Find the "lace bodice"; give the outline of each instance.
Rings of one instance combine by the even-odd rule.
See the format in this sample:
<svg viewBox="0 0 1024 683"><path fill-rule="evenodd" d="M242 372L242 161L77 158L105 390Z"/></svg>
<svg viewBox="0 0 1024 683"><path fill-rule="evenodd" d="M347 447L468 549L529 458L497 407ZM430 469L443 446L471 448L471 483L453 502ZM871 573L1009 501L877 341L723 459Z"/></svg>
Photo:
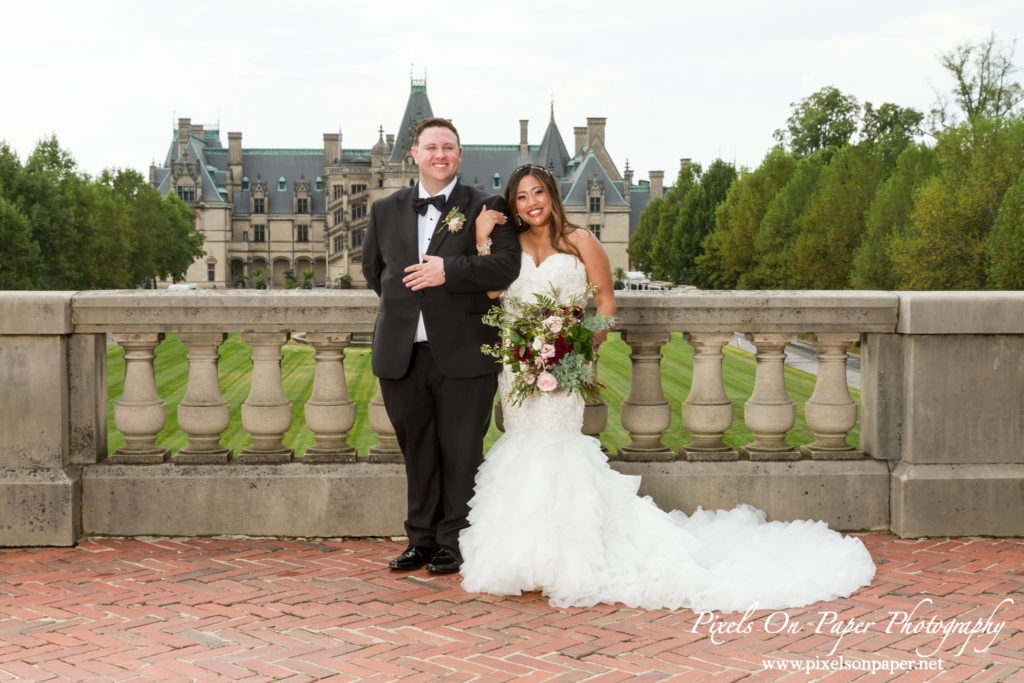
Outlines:
<svg viewBox="0 0 1024 683"><path fill-rule="evenodd" d="M509 405L505 399L509 370L504 370L499 377L499 387L502 397L504 428L507 433L532 430L564 430L579 432L582 427L584 402L578 393L569 395L564 392L547 393L537 392L517 405ZM587 282L586 271L581 261L571 254L556 253L548 257L538 266L530 255L524 252L519 276L508 289L507 295L526 301L532 301L535 293L551 294L552 285L557 289L563 302L586 291Z"/></svg>

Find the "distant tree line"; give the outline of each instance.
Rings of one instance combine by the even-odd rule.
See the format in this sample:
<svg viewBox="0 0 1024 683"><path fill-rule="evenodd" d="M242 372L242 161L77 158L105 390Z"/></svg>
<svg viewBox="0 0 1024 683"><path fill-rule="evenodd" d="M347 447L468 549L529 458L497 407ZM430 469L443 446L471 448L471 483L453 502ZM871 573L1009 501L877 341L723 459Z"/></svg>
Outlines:
<svg viewBox="0 0 1024 683"><path fill-rule="evenodd" d="M1024 119L1021 108L1024 89L1014 80L1013 49L997 42L994 35L978 44L963 44L940 59L956 84L928 114L887 102L877 107L829 86L796 103L785 127L775 132L778 143L755 170L739 173L718 159L703 172L699 164L683 163L675 184L664 198L650 201L627 248L634 267L660 279L722 289L1024 289Z"/></svg>
<svg viewBox="0 0 1024 683"><path fill-rule="evenodd" d="M24 164L6 143L0 142L0 263L0 289L69 290L109 288L132 288L153 283L157 279L183 279L190 264L203 255L203 235L195 229L191 211L173 192L164 197L134 169L106 170L95 179L79 172L71 154L61 149L55 136L40 142Z"/></svg>

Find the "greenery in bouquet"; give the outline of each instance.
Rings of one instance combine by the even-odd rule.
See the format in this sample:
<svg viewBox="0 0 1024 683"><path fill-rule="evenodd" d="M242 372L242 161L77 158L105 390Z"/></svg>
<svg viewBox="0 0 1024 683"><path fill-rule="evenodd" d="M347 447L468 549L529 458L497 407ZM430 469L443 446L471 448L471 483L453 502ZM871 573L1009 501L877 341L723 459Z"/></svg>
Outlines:
<svg viewBox="0 0 1024 683"><path fill-rule="evenodd" d="M534 294L535 301L531 302L514 297L505 298L503 306L494 306L483 318L484 323L501 329L501 339L498 344L482 346L482 352L496 358L513 372L509 398L514 405L533 393L563 390L580 393L587 402L596 399L602 386L597 380L593 337L595 333L609 328L616 322L613 317L585 313L586 298L596 289L591 286L580 295L563 302L559 291L553 287L550 294Z"/></svg>

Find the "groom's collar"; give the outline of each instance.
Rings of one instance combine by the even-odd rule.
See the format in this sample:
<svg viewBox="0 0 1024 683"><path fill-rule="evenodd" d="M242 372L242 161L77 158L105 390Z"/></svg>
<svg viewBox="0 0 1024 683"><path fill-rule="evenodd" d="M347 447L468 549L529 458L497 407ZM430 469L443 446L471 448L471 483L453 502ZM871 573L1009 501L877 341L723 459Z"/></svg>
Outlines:
<svg viewBox="0 0 1024 683"><path fill-rule="evenodd" d="M455 186L458 182L458 175L449 184L438 193L444 196L446 201L448 200ZM417 182L417 197L422 198L428 198L435 195L428 193L420 182Z"/></svg>

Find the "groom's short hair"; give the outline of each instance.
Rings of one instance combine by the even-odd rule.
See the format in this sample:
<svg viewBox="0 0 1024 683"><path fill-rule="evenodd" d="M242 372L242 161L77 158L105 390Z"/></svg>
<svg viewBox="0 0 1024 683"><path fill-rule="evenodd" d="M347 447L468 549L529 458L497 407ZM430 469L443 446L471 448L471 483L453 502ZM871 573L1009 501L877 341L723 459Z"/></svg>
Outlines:
<svg viewBox="0 0 1024 683"><path fill-rule="evenodd" d="M460 137L457 130L450 120L439 117L432 117L422 120L416 127L412 143L412 147L417 147L420 136L423 131L432 127L439 127L446 128L452 131L456 137L458 145L461 147Z"/></svg>

